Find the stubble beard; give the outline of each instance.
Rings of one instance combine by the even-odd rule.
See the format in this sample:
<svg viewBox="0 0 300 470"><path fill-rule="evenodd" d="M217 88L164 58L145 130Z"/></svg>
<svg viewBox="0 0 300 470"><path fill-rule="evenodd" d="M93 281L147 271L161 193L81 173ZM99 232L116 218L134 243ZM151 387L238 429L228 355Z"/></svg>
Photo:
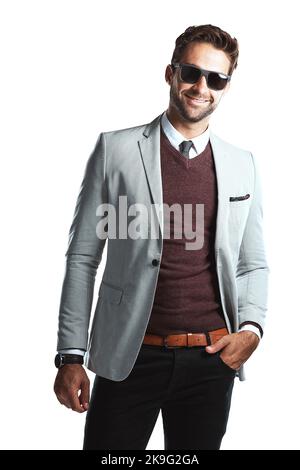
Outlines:
<svg viewBox="0 0 300 470"><path fill-rule="evenodd" d="M170 101L171 105L175 108L182 118L184 120L188 122L195 122L193 123L199 122L207 117L213 113L217 106L218 105L211 102L207 105L205 109L201 110L196 114L192 114L189 110L187 105L180 99L175 90L171 85L170 90Z"/></svg>

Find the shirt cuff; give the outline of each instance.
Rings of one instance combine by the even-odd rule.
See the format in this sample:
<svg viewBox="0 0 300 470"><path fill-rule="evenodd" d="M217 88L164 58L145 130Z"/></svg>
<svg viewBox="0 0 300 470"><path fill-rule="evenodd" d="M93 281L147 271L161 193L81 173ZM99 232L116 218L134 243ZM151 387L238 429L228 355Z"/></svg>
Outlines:
<svg viewBox="0 0 300 470"><path fill-rule="evenodd" d="M64 349L56 351L61 354L73 354L80 355L84 356L85 355L85 351L81 349Z"/></svg>
<svg viewBox="0 0 300 470"><path fill-rule="evenodd" d="M242 331L251 331L255 333L259 338L260 340L261 338L261 333L259 328L251 324L247 324L239 328L239 332Z"/></svg>

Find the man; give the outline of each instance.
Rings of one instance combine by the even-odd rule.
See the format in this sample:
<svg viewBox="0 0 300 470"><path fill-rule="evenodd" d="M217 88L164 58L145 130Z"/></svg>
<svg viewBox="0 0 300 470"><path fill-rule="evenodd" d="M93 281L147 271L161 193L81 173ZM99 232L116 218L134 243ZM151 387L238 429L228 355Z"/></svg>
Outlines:
<svg viewBox="0 0 300 470"><path fill-rule="evenodd" d="M111 132L101 133L87 165L70 232L66 269L61 298L56 364L59 368L54 388L60 402L78 412L87 412L83 449L145 449L161 409L163 418L165 449L219 449L226 429L235 375L244 380L243 365L257 347L263 332L266 309L268 268L265 255L262 228L262 208L260 183L253 155L220 139L209 128L209 118L229 88L231 76L237 65L238 41L215 25L190 26L177 40L171 63L166 69L165 78L170 87L170 99L168 109L149 124ZM128 236L132 222L126 219L125 228L114 235L112 218L106 218L99 224L99 215L107 217L111 205L118 221L123 209L134 204L151 211L159 236L150 236L150 226L142 222L142 237ZM96 272L101 259L107 237L107 258L88 343L88 331ZM193 211L188 228L181 237L176 236L183 220L167 208L198 207L199 211ZM96 373L91 399L89 404L89 382L83 365L83 355L87 349L87 368ZM195 233L195 226L198 245L192 247L190 232Z"/></svg>

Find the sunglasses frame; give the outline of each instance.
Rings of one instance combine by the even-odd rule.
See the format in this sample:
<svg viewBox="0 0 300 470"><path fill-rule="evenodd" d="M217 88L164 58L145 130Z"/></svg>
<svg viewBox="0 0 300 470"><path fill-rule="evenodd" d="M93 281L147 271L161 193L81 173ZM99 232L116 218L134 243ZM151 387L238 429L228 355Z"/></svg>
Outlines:
<svg viewBox="0 0 300 470"><path fill-rule="evenodd" d="M194 65L185 63L171 63L172 68L179 68L180 70L180 80L185 83L194 84L203 76L205 77L207 85L207 87L215 91L222 91L226 86L229 82L231 78L231 75L229 75L219 72L203 69ZM188 66L188 67L196 69L198 71L200 71L200 75L197 81L193 83L187 82L181 79L181 67L184 66ZM223 89L219 89L213 88L208 85L208 77L210 73L214 73L220 75L225 78L227 79L226 84Z"/></svg>

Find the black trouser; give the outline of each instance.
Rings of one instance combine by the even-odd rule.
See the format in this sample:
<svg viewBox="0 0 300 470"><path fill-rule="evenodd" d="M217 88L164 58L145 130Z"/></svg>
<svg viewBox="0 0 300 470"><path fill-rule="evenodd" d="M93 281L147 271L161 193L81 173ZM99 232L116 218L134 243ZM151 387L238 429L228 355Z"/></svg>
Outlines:
<svg viewBox="0 0 300 470"><path fill-rule="evenodd" d="M129 449L133 450L146 449L160 410L162 411L165 450L191 449L196 450L219 450L226 429L235 375L235 371L227 366L220 358L220 353L209 355L203 347L187 347L167 348L160 346L142 344L135 364L128 377L121 381L114 381L99 376L95 377L90 404L86 419L83 450L120 450Z"/></svg>

